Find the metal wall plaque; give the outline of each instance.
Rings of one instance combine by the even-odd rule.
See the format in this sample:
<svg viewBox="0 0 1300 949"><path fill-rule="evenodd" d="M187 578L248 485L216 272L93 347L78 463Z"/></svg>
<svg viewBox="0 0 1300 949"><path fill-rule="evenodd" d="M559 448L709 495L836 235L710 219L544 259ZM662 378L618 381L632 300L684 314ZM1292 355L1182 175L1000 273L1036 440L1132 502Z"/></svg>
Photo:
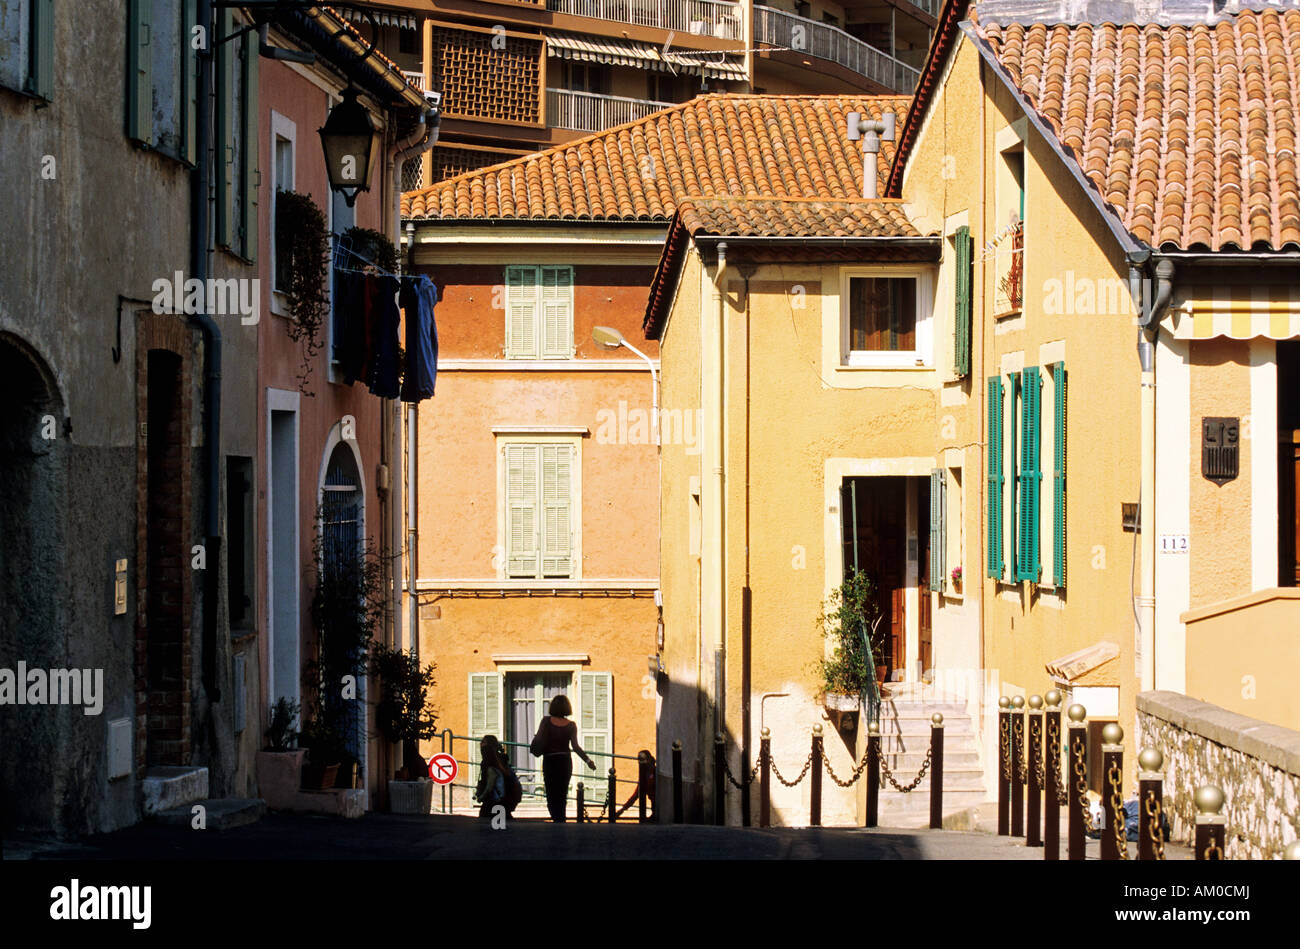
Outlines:
<svg viewBox="0 0 1300 949"><path fill-rule="evenodd" d="M1205 478L1221 486L1236 478L1239 471L1239 417L1202 417L1202 473Z"/></svg>

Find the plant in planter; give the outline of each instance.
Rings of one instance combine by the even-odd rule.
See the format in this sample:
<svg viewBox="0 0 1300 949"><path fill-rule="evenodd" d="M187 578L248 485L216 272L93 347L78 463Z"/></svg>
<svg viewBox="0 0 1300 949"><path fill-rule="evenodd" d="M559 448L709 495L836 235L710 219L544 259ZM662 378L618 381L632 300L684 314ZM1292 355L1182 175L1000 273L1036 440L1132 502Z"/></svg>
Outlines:
<svg viewBox="0 0 1300 949"><path fill-rule="evenodd" d="M963 575L963 571L961 566L955 566L951 572L951 578L954 589L957 591L961 590Z"/></svg>
<svg viewBox="0 0 1300 949"><path fill-rule="evenodd" d="M357 253L388 273L396 273L398 266L398 257L395 245L386 235L379 231L354 225L343 233L344 240L350 241L351 248Z"/></svg>
<svg viewBox="0 0 1300 949"><path fill-rule="evenodd" d="M435 737L437 715L428 698L429 691L435 684L435 666L431 662L422 667L415 653L398 650L376 643L371 650L371 672L381 684L381 695L376 705L375 718L378 731L388 742L401 743L404 763L389 786L390 808L397 813L428 813L431 802L432 784L426 777L427 767L418 750L418 742Z"/></svg>
<svg viewBox="0 0 1300 949"><path fill-rule="evenodd" d="M307 388L313 360L323 344L323 331L329 311L327 280L330 255L328 227L323 213L309 195L281 190L276 192L276 283L284 292L292 318L288 326L289 339L303 344L303 361L299 379L299 390L306 395L313 395Z"/></svg>
<svg viewBox="0 0 1300 949"><path fill-rule="evenodd" d="M307 751L307 761L302 770L302 786L315 791L334 787L340 764L347 751L346 742L336 728L329 722L328 717L319 707L312 719L303 729L301 739Z"/></svg>
<svg viewBox="0 0 1300 949"><path fill-rule="evenodd" d="M825 705L829 710L840 713L857 710L865 693L873 711L880 702L876 682L883 677L885 666L879 661L883 657L884 635L880 630L882 615L877 598L876 584L870 575L855 571L831 594L819 620L824 636L832 642L831 656L819 660Z"/></svg>
<svg viewBox="0 0 1300 949"><path fill-rule="evenodd" d="M275 703L271 711L269 726L266 731L267 747L256 755L256 774L260 795L273 810L288 807L299 786L305 749L294 747L299 734L296 728L300 707L299 702L281 696Z"/></svg>

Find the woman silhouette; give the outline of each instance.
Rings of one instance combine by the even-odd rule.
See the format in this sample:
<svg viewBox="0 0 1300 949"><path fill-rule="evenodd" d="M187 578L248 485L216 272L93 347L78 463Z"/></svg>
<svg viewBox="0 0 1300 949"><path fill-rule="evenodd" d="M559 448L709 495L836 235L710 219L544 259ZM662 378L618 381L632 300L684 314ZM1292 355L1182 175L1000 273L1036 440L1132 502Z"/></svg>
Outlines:
<svg viewBox="0 0 1300 949"><path fill-rule="evenodd" d="M532 754L544 757L542 769L549 813L554 822L565 822L568 786L572 775L572 763L570 749L578 754L591 769L596 769L596 764L578 744L576 724L566 717L572 714L572 706L565 695L555 695L550 704L548 717L544 718L531 745Z"/></svg>

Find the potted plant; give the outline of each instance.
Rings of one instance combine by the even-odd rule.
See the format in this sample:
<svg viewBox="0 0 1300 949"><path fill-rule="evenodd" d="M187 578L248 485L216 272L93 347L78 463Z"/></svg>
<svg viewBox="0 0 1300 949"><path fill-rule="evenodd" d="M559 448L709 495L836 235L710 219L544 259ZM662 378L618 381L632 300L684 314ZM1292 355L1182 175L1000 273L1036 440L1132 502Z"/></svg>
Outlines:
<svg viewBox="0 0 1300 949"><path fill-rule="evenodd" d="M433 784L427 777L427 767L418 750L419 741L431 739L435 734L437 716L429 700L429 691L435 684L435 666L431 662L422 667L414 652L398 650L376 643L371 649L371 670L381 687L380 697L375 706L375 720L378 731L387 741L402 744L403 764L389 783L390 808L395 813L430 813Z"/></svg>
<svg viewBox="0 0 1300 949"><path fill-rule="evenodd" d="M267 747L256 755L256 770L259 793L271 808L287 807L292 794L298 789L305 749L295 747L298 736L296 728L300 705L287 697L280 697L272 707L269 726L265 732Z"/></svg>
<svg viewBox="0 0 1300 949"><path fill-rule="evenodd" d="M283 290L291 317L287 327L288 336L293 342L303 344L303 359L299 376L299 389L305 395L311 395L308 386L313 360L324 344L330 303L326 288L330 256L329 229L324 213L309 194L280 190L276 194L276 288Z"/></svg>
<svg viewBox="0 0 1300 949"><path fill-rule="evenodd" d="M951 572L951 578L954 591L960 593L962 588L963 571L961 566L955 566Z"/></svg>
<svg viewBox="0 0 1300 949"><path fill-rule="evenodd" d="M831 654L819 661L824 706L837 717L858 711L865 696L873 702L878 701L875 683L884 679L885 665L878 660L883 654L883 635L879 634L882 615L877 599L875 582L869 575L855 571L832 593L819 619L824 635L831 642Z"/></svg>
<svg viewBox="0 0 1300 949"><path fill-rule="evenodd" d="M341 760L347 749L341 735L318 709L312 720L303 729L301 740L307 750L307 760L302 769L302 787L311 790L322 790L334 787Z"/></svg>

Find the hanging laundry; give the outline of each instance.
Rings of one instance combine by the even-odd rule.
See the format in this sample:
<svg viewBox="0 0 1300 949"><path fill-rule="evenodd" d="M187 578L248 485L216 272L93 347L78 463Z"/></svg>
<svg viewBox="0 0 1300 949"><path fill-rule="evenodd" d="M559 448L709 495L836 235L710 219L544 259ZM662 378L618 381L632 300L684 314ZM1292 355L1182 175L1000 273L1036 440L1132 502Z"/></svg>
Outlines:
<svg viewBox="0 0 1300 949"><path fill-rule="evenodd" d="M336 355L346 383L351 384L366 377L370 359L370 337L366 327L367 300L370 294L369 284L372 278L365 274L353 271L335 270L336 297L334 306L339 323L338 329L340 338L336 345Z"/></svg>
<svg viewBox="0 0 1300 949"><path fill-rule="evenodd" d="M398 302L400 283L396 277L386 275L370 278L372 291L367 309L369 338L371 342L371 359L367 381L370 393L382 398L395 399L399 398L399 332L401 319Z"/></svg>
<svg viewBox="0 0 1300 949"><path fill-rule="evenodd" d="M427 275L403 277L400 301L405 314L406 325L405 372L401 389L401 401L416 402L432 397L435 391L438 348L437 332L434 311L438 296L435 284Z"/></svg>

